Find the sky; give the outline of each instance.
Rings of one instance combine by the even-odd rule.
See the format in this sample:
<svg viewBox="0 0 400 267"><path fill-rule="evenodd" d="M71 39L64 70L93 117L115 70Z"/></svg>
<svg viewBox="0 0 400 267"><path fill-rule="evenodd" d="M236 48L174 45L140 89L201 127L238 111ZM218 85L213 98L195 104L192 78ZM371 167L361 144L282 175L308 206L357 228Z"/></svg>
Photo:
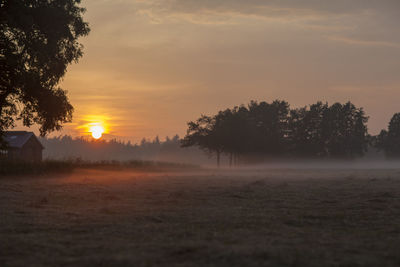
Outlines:
<svg viewBox="0 0 400 267"><path fill-rule="evenodd" d="M73 122L65 125L63 130L54 134L79 136L83 134L87 123L103 123L106 128L106 137L139 142L142 137L151 138L186 134L186 122L197 119L201 114L213 115L219 110L247 103L252 100L269 102L278 99L289 101L292 108L304 106L318 101L341 102L351 101L358 106L364 107L370 119L368 124L370 133L375 134L386 127L392 115L400 110L400 0L394 0L168 0L83 0L81 5L87 9L84 18L91 26L91 34L80 40L84 46L84 55L78 63L70 66L61 86L68 91L69 98L75 109Z"/></svg>

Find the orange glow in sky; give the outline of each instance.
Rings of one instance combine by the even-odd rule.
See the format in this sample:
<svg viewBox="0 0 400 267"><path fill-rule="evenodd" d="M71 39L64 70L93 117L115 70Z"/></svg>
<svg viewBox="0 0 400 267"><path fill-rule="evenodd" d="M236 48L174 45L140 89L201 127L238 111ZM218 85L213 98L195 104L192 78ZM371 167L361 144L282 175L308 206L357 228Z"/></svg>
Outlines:
<svg viewBox="0 0 400 267"><path fill-rule="evenodd" d="M398 13L400 1L262 1L258 0L238 1L227 0L213 1L183 0L126 0L112 1L85 0L81 5L87 9L84 17L91 27L90 35L79 40L84 46L84 55L77 64L70 65L66 75L60 86L68 92L68 96L75 110L73 121L54 135L91 136L90 126L100 125L104 128L103 139L113 138L139 142L144 137L149 138L179 135L183 138L187 129L187 122L197 119L201 114L212 115L221 110L248 103L252 100L271 102L276 99L288 101L293 109L320 101L330 103L351 101L357 106L364 107L370 119L368 125L371 134L377 134L386 127L392 115L399 111L400 87L400 41Z"/></svg>
<svg viewBox="0 0 400 267"><path fill-rule="evenodd" d="M84 116L79 122L78 120L76 129L77 133L78 131L80 136L91 136L95 139L97 139L102 138L104 134L109 134L110 132L110 124L108 123L109 119L108 117L100 115L86 115L88 116Z"/></svg>

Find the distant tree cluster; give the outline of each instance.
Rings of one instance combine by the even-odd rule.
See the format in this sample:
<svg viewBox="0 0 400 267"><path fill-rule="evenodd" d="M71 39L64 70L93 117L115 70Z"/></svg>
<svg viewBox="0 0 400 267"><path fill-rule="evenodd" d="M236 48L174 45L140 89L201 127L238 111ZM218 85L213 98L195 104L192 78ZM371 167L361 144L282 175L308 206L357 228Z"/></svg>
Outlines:
<svg viewBox="0 0 400 267"><path fill-rule="evenodd" d="M171 138L167 137L162 141L157 137L152 140L144 139L138 144L133 144L130 142L124 142L116 140L96 140L89 138L73 138L70 136L64 136L48 138L40 138L41 143L45 147L44 154L44 158L48 159L65 160L77 160L81 159L87 161L116 160L120 161L145 160L169 162L205 164L211 163L209 158L201 151L196 148L182 149L180 145L180 139L178 134Z"/></svg>
<svg viewBox="0 0 400 267"><path fill-rule="evenodd" d="M289 104L284 101L277 100L270 103L253 101L248 104L224 110L213 116L207 116L203 115L195 121L189 122L187 133L182 142L183 147L196 146L208 152L216 154L218 165L222 154L229 155L231 165L236 163L239 157L243 159L254 157L260 158L267 157L289 157L330 158L352 158L364 155L367 150L370 138L369 138L366 125L368 118L362 108L358 108L350 102L344 104L336 103L330 106L326 103L319 102L302 108L290 109Z"/></svg>

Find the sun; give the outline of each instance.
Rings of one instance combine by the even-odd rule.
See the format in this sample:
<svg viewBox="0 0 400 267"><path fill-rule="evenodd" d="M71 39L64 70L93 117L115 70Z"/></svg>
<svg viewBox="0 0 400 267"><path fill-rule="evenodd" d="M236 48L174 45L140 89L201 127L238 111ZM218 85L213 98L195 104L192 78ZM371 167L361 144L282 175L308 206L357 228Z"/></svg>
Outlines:
<svg viewBox="0 0 400 267"><path fill-rule="evenodd" d="M90 127L89 133L90 131L92 135L92 136L94 139L98 139L102 137L102 135L104 132L104 128L102 126L98 125Z"/></svg>

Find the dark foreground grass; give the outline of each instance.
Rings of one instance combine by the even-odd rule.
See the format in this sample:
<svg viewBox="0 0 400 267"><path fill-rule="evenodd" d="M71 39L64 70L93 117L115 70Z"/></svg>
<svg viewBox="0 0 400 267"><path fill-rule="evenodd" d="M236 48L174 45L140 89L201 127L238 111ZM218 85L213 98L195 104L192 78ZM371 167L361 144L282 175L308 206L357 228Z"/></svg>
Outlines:
<svg viewBox="0 0 400 267"><path fill-rule="evenodd" d="M67 173L79 168L90 169L118 170L127 169L142 171L152 171L156 172L165 171L180 171L197 169L201 168L199 166L186 164L162 162L137 160L127 161L122 162L116 161L93 161L71 160L46 160L39 162L9 161L0 160L0 176L31 175L36 175L56 173Z"/></svg>
<svg viewBox="0 0 400 267"><path fill-rule="evenodd" d="M400 266L400 172L396 170L370 170L366 171L346 170L281 170L252 172L166 173L151 174L125 171L79 170L58 179L0 179L0 266L203 266L363 266Z"/></svg>
<svg viewBox="0 0 400 267"><path fill-rule="evenodd" d="M77 166L71 161L58 161L48 160L40 162L11 161L0 160L0 176L17 175L35 175L49 173L59 173L70 172Z"/></svg>

